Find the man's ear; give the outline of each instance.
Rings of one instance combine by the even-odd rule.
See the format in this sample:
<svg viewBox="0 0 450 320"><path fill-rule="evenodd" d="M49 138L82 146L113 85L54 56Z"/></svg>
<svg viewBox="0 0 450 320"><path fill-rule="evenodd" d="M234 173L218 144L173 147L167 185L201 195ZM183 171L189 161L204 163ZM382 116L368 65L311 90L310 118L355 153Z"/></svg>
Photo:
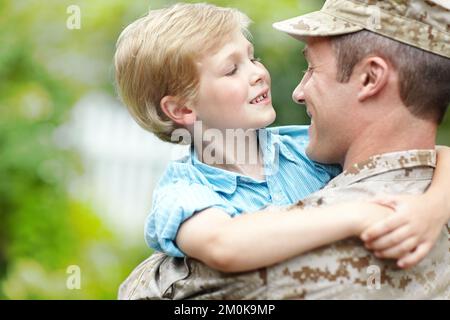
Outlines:
<svg viewBox="0 0 450 320"><path fill-rule="evenodd" d="M374 56L376 57L370 57L363 60L359 68L359 85L360 89L358 95L358 100L361 102L377 94L385 87L388 82L389 78L389 74L392 67L388 64L386 60L380 57Z"/></svg>
<svg viewBox="0 0 450 320"><path fill-rule="evenodd" d="M188 126L193 125L196 119L196 115L195 111L185 105L179 98L172 96L166 96L161 99L160 105L163 112L172 120L176 123L184 126Z"/></svg>

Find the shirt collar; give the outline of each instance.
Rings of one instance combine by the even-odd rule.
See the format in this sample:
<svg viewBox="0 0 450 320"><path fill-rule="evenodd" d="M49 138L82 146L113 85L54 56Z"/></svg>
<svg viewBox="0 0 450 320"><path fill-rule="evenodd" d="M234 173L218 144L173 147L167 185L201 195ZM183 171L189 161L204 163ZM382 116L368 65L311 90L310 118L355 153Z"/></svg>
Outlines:
<svg viewBox="0 0 450 320"><path fill-rule="evenodd" d="M194 147L191 145L190 156L192 164L203 174L210 184L214 191L230 194L234 193L237 187L237 183L238 178L243 178L243 180L248 180L249 178L234 172L228 171L208 165L200 161L197 153ZM276 158L278 152L291 162L298 163L299 161L289 150L289 149L277 134L273 134L270 130L264 128L258 130L259 145L262 151L266 175L270 175L271 171L270 170L279 159Z"/></svg>
<svg viewBox="0 0 450 320"><path fill-rule="evenodd" d="M436 150L409 150L376 155L371 157L367 160L353 165L332 180L330 182L325 188L333 188L338 186L340 187L352 184L372 176L378 175L390 171L422 166L431 167L436 167Z"/></svg>
<svg viewBox="0 0 450 320"><path fill-rule="evenodd" d="M270 167L279 160L279 156L280 154L288 160L297 164L298 164L302 161L297 157L293 155L293 154L282 140L280 134L274 134L271 130L263 129L259 129L259 140L260 146L263 151L264 159L264 165Z"/></svg>
<svg viewBox="0 0 450 320"><path fill-rule="evenodd" d="M219 192L230 194L234 193L236 189L237 185L237 177L240 176L236 173L211 166L204 163L199 160L197 153L195 149L192 144L190 152L192 164L194 166L203 174L208 181L212 187L214 191Z"/></svg>

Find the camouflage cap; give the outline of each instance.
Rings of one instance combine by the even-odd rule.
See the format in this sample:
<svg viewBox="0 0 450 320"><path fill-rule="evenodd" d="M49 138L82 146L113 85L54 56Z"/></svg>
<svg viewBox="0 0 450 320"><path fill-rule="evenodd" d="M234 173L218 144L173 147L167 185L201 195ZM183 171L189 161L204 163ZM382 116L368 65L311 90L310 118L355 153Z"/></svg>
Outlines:
<svg viewBox="0 0 450 320"><path fill-rule="evenodd" d="M287 33L295 38L302 38L312 36L331 36L351 33L365 29L442 56L450 58L450 0L327 0L321 10L272 24L274 28Z"/></svg>

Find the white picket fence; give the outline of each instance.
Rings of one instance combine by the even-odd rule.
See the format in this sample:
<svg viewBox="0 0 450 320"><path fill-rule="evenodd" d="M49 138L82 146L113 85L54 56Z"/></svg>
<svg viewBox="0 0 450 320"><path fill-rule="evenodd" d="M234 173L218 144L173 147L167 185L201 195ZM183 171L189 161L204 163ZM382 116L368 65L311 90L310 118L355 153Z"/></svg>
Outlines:
<svg viewBox="0 0 450 320"><path fill-rule="evenodd" d="M74 149L79 153L84 169L82 174L75 177L71 182L69 188L73 196L91 204L95 210L110 227L130 241L143 241L143 229L145 218L151 207L151 197L154 186L161 175L168 161L186 152L186 147L181 147L159 141L156 137L142 129L134 122L124 106L119 103L117 99L103 93L91 93L84 97L74 106L68 123L57 130L56 140L61 147Z"/></svg>

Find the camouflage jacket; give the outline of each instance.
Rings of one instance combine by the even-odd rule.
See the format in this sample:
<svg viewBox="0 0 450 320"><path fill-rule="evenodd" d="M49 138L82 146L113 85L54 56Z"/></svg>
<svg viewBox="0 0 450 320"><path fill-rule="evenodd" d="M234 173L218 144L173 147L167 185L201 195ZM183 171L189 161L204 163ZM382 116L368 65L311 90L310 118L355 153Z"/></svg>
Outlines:
<svg viewBox="0 0 450 320"><path fill-rule="evenodd" d="M380 260L367 251L359 239L351 238L322 247L273 266L246 273L223 273L213 270L196 260L188 258L172 258L160 253L156 253L139 265L119 288L119 299L312 299L450 299L450 250L449 227L445 225L433 249L424 260L412 269L404 270L397 268L394 260ZM423 193L429 185L434 171L436 155L434 151L406 151L374 156L367 161L355 165L331 181L325 188L298 203L306 207L318 206L356 199L366 199L381 194L414 194Z"/></svg>

